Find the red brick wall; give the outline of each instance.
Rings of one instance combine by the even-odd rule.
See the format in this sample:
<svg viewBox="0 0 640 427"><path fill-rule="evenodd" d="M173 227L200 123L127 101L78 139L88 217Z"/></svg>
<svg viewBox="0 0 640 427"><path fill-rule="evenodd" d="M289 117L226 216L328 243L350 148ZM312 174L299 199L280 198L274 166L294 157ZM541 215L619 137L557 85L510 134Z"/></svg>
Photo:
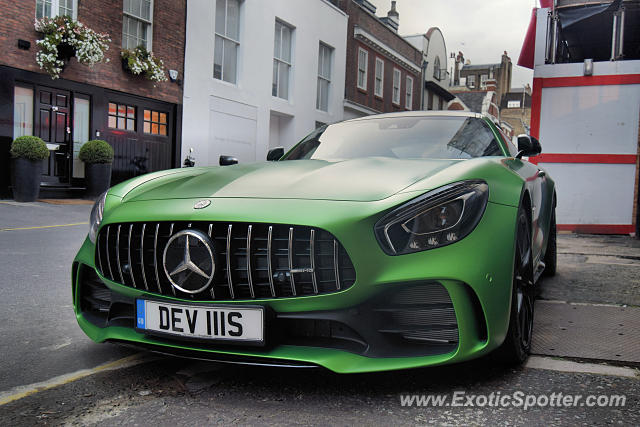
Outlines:
<svg viewBox="0 0 640 427"><path fill-rule="evenodd" d="M152 82L122 70L120 55L122 40L122 1L78 0L78 20L96 32L107 32L112 40L106 55L111 62L96 64L93 69L79 63L73 57L59 77L65 79L85 83L173 103L182 103L182 88L175 83L169 82ZM0 8L2 15L0 22L0 64L35 72L42 72L34 59L37 49L35 42L42 36L34 31L35 8L36 0L0 0ZM155 55L164 61L166 70L174 69L179 71L179 79L183 77L184 60L186 0L155 0L153 15L153 42L152 49ZM28 51L17 49L18 38L31 41L31 47Z"/></svg>
<svg viewBox="0 0 640 427"><path fill-rule="evenodd" d="M420 110L421 84L422 77L420 72L416 72L399 64L371 47L354 38L354 26L358 26L408 59L412 60L416 66L420 67L423 54L351 0L342 0L338 6L349 15L347 39L346 75L345 84L345 97L349 100L370 108L383 112L405 111L406 75L413 77L413 93L412 110ZM358 50L359 46L368 51L367 92L357 88L357 72ZM376 56L385 61L383 99L374 96L375 64ZM394 67L401 70L401 84L400 105L392 104L393 72Z"/></svg>

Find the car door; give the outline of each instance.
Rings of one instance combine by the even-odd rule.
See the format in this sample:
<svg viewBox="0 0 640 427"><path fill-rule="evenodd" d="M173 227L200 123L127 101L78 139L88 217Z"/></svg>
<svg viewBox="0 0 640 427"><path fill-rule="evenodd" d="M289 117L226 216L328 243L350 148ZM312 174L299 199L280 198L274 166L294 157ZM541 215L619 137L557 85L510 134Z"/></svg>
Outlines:
<svg viewBox="0 0 640 427"><path fill-rule="evenodd" d="M516 159L517 149L503 132L498 130L499 134L512 157L506 163L512 170L522 177L525 183L525 187L531 197L532 241L533 265L537 266L542 257L544 245L546 241L546 230L548 230L551 199L552 194L549 194L546 171L534 164L529 162L528 158L522 159Z"/></svg>

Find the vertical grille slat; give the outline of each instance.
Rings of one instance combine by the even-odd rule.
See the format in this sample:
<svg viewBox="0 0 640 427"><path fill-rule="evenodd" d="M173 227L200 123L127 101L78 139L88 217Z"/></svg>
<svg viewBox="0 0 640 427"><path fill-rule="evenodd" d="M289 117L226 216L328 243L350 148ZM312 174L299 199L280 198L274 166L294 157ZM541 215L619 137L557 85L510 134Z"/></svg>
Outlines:
<svg viewBox="0 0 640 427"><path fill-rule="evenodd" d="M309 241L310 249L309 254L312 279L312 283L314 292L314 294L318 294L318 290L316 273L315 266L315 230L311 228L310 235L310 243Z"/></svg>
<svg viewBox="0 0 640 427"><path fill-rule="evenodd" d="M174 229L175 223L171 223L168 236L166 237L170 238L174 233ZM174 296L176 295L176 291L174 287L173 286L169 286ZM163 258L163 263L164 261L164 256Z"/></svg>
<svg viewBox="0 0 640 427"><path fill-rule="evenodd" d="M228 229L226 243L226 271L228 286L229 291L231 299L235 299L233 286L233 282L231 268L231 259L232 253L231 255L232 232L232 224L228 224Z"/></svg>
<svg viewBox="0 0 640 427"><path fill-rule="evenodd" d="M335 276L336 290L340 290L341 288L340 278L339 265L339 248L337 240L333 239L333 252L334 272Z"/></svg>
<svg viewBox="0 0 640 427"><path fill-rule="evenodd" d="M145 290L151 293L203 301L298 297L323 294L344 290L355 283L355 270L345 249L331 233L314 227L284 224L201 222L134 222L104 225L96 238L95 262L105 278L128 287ZM196 294L187 294L172 285L163 267L165 247L173 235L186 229L196 230L208 236L211 241L214 258L214 276L209 287ZM176 257L181 255L167 253L167 257Z"/></svg>
<svg viewBox="0 0 640 427"><path fill-rule="evenodd" d="M293 246L294 242L293 235L294 237L294 228L290 226L289 230L288 247L288 262L290 275L289 273L292 295L296 297L296 291L294 275L293 270L294 269L293 264L293 258L294 250Z"/></svg>
<svg viewBox="0 0 640 427"><path fill-rule="evenodd" d="M252 278L251 265L251 245L252 225L249 225L247 229L246 256L246 261L247 265L246 269L247 273L247 279L251 298L255 298L255 294L253 282Z"/></svg>
<svg viewBox="0 0 640 427"><path fill-rule="evenodd" d="M98 262L99 269L101 274L104 276L105 274L103 267L102 260L101 252L102 252L100 235L99 233L96 237L96 246Z"/></svg>
<svg viewBox="0 0 640 427"><path fill-rule="evenodd" d="M107 262L109 269L110 276L110 280L115 280L112 270L110 258L110 247L109 243L110 235L110 226L107 226L106 231L106 248Z"/></svg>
<svg viewBox="0 0 640 427"><path fill-rule="evenodd" d="M133 229L133 223L129 225L128 244L128 260L129 270L133 285L134 288L138 288L137 287L135 279L134 271L131 254L131 241Z"/></svg>
<svg viewBox="0 0 640 427"><path fill-rule="evenodd" d="M117 268L119 273L120 279L120 283L125 284L126 284L124 280L122 268L120 258L120 243L121 225L118 225L116 239L116 248L117 264Z"/></svg>
<svg viewBox="0 0 640 427"><path fill-rule="evenodd" d="M141 269L143 281L145 288L145 290L149 291L148 283L146 277L144 258L144 240L145 234L146 224L145 222L142 226L140 244L140 251Z"/></svg>
<svg viewBox="0 0 640 427"><path fill-rule="evenodd" d="M158 289L158 292L162 294L162 290L159 277L158 264L157 260L158 254L158 239L159 233L160 223L156 224L154 239L154 269L155 273L156 285Z"/></svg>
<svg viewBox="0 0 640 427"><path fill-rule="evenodd" d="M213 223L210 223L208 227L208 236L213 239L212 230L213 232ZM215 286L211 286L210 291L211 298L214 300L216 299L215 294Z"/></svg>
<svg viewBox="0 0 640 427"><path fill-rule="evenodd" d="M272 242L273 226L269 226L268 229L267 255L268 259L268 267L269 283L272 297L276 296L273 277L273 271L272 248Z"/></svg>

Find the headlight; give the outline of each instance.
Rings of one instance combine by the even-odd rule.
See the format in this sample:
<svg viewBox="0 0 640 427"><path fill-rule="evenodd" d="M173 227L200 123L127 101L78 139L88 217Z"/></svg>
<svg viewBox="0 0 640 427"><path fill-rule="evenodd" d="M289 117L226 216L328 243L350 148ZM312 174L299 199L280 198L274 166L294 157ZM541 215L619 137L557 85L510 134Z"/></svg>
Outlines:
<svg viewBox="0 0 640 427"><path fill-rule="evenodd" d="M102 221L105 201L108 190L103 193L99 196L94 205L91 212L90 217L90 223L89 238L95 245L96 241L97 233L99 226Z"/></svg>
<svg viewBox="0 0 640 427"><path fill-rule="evenodd" d="M464 181L442 187L425 194L404 204L379 220L375 227L375 232L379 243L385 252L390 255L399 255L422 251L444 246L459 241L471 233L480 220L485 210L488 199L488 184L483 181Z"/></svg>

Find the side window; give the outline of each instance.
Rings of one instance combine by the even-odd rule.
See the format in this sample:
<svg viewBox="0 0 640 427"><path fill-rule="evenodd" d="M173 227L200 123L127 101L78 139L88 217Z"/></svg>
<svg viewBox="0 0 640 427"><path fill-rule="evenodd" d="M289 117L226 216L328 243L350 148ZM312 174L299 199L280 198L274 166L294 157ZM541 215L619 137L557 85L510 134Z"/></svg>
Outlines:
<svg viewBox="0 0 640 427"><path fill-rule="evenodd" d="M133 106L109 102L108 107L108 127L114 129L119 129L131 131L135 131L136 108Z"/></svg>
<svg viewBox="0 0 640 427"><path fill-rule="evenodd" d="M167 114L153 110L145 109L143 116L143 132L146 134L158 135L163 136L167 136Z"/></svg>
<svg viewBox="0 0 640 427"><path fill-rule="evenodd" d="M123 28L122 47L126 49L134 49L139 46L144 47L147 51L152 51L152 33L153 9L152 0L124 0L123 5Z"/></svg>
<svg viewBox="0 0 640 427"><path fill-rule="evenodd" d="M215 30L214 63L214 69L213 78L235 84L237 80L237 70L238 52L240 45L240 34L239 30L240 26L240 4L238 0L217 0L216 7Z"/></svg>
<svg viewBox="0 0 640 427"><path fill-rule="evenodd" d="M272 96L288 100L289 98L289 86L291 69L293 60L292 51L292 40L293 28L276 19L275 24L274 51L272 89Z"/></svg>
<svg viewBox="0 0 640 427"><path fill-rule="evenodd" d="M366 91L367 89L368 52L362 48L358 48L358 60L357 83L357 87L361 89Z"/></svg>
<svg viewBox="0 0 640 427"><path fill-rule="evenodd" d="M36 19L40 19L46 17L52 18L65 15L70 17L75 20L77 16L77 0L36 0Z"/></svg>

